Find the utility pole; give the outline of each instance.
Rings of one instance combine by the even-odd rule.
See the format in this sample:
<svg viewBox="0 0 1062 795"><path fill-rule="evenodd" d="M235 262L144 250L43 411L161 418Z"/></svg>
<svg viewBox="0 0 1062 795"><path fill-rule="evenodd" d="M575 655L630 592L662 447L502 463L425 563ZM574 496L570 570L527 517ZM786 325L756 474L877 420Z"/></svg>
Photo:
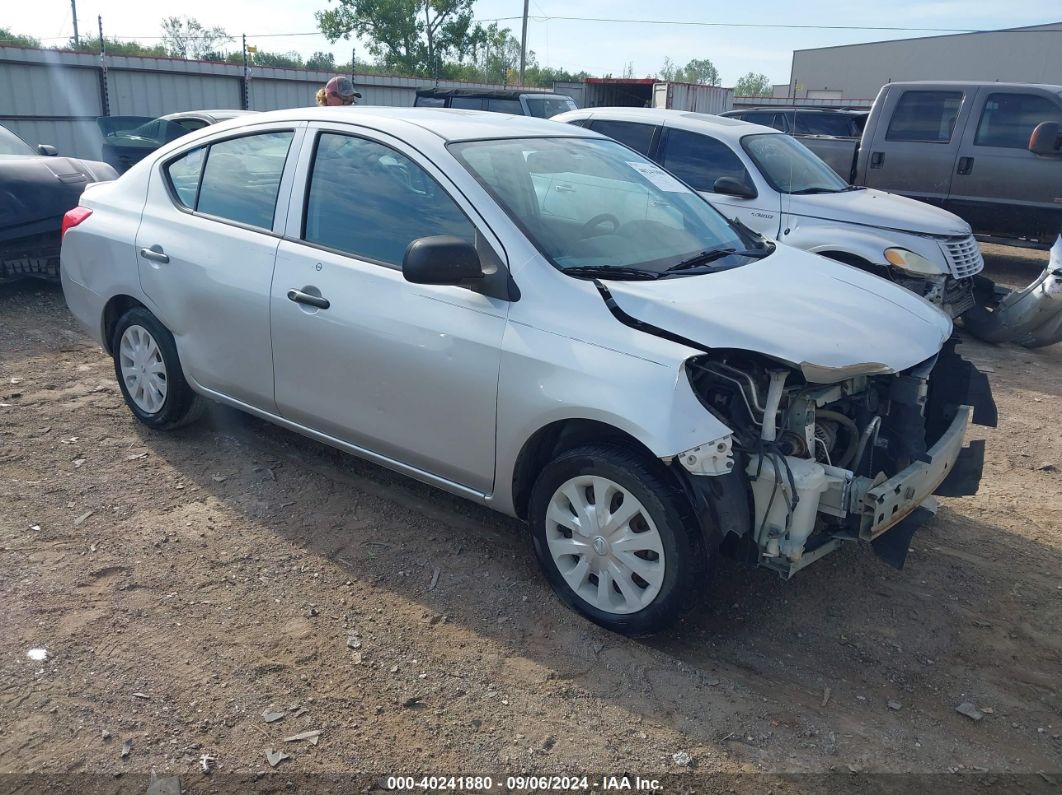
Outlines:
<svg viewBox="0 0 1062 795"><path fill-rule="evenodd" d="M524 85L527 47L526 48L527 28L528 20L529 0L524 0L523 8L520 63L519 80L520 86Z"/></svg>
<svg viewBox="0 0 1062 795"><path fill-rule="evenodd" d="M76 4L76 0L71 0L73 27L73 35L76 49L80 49L80 44L78 28Z"/></svg>
<svg viewBox="0 0 1062 795"><path fill-rule="evenodd" d="M246 39L246 34L242 34L242 39L243 65L244 69L242 85L241 99L242 110L249 110L249 76L248 55Z"/></svg>
<svg viewBox="0 0 1062 795"><path fill-rule="evenodd" d="M105 41L102 24L102 15L98 15L99 44L100 54L99 78L100 84L101 116L110 116L110 106L107 69L105 53Z"/></svg>

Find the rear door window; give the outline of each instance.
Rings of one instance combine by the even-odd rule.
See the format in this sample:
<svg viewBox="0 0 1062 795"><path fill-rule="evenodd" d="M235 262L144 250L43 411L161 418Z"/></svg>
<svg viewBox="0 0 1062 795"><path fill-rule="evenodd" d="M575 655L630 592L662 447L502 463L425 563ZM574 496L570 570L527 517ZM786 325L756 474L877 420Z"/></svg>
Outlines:
<svg viewBox="0 0 1062 795"><path fill-rule="evenodd" d="M799 135L818 135L840 137L852 137L854 133L854 128L848 116L842 114L826 113L806 113L796 112L795 133Z"/></svg>
<svg viewBox="0 0 1062 795"><path fill-rule="evenodd" d="M471 97L458 97L451 98L450 108L459 109L483 110L485 100L481 98Z"/></svg>
<svg viewBox="0 0 1062 795"><path fill-rule="evenodd" d="M662 154L657 158L665 167L698 191L712 192L717 179L724 177L733 177L751 186L751 180L740 158L725 144L709 136L684 130L670 129L667 133Z"/></svg>
<svg viewBox="0 0 1062 795"><path fill-rule="evenodd" d="M201 213L263 229L272 229L279 186L293 135L291 131L258 134L227 140L212 145L208 148L195 210Z"/></svg>
<svg viewBox="0 0 1062 795"><path fill-rule="evenodd" d="M1028 94L994 93L988 96L977 128L974 145L1026 149L1033 131L1037 125L1043 122L1062 122L1062 108L1042 96Z"/></svg>
<svg viewBox="0 0 1062 795"><path fill-rule="evenodd" d="M441 186L417 164L401 153L375 141L338 133L322 133L317 145L305 209L303 239L307 242L391 266L400 267L408 244L422 236L453 235L475 244L475 229L467 217Z"/></svg>
<svg viewBox="0 0 1062 795"><path fill-rule="evenodd" d="M951 139L964 94L960 91L906 91L901 97L894 110L886 135L886 140L948 143Z"/></svg>
<svg viewBox="0 0 1062 795"><path fill-rule="evenodd" d="M272 229L278 191L293 133L288 131L257 134L231 139L195 149L168 163L165 167L165 174L178 204L193 211L267 230Z"/></svg>
<svg viewBox="0 0 1062 795"><path fill-rule="evenodd" d="M490 98L487 102L487 110L492 112L505 113L515 115L524 115L523 107L518 99L512 99Z"/></svg>
<svg viewBox="0 0 1062 795"><path fill-rule="evenodd" d="M622 143L644 155L648 156L654 136L659 128L653 125L627 122L602 120L594 120L589 125L592 130Z"/></svg>
<svg viewBox="0 0 1062 795"><path fill-rule="evenodd" d="M788 130L784 113L774 112L749 112L739 117L744 121L771 127L782 132L787 132Z"/></svg>

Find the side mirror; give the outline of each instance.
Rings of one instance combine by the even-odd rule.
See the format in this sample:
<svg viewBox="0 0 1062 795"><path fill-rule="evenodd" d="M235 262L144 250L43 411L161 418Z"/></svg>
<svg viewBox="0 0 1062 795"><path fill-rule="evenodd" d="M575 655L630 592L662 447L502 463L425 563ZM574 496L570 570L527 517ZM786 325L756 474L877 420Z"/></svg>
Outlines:
<svg viewBox="0 0 1062 795"><path fill-rule="evenodd" d="M1043 122L1036 126L1030 137L1028 148L1034 154L1046 156L1056 156L1062 153L1062 136L1060 132L1062 126L1056 122Z"/></svg>
<svg viewBox="0 0 1062 795"><path fill-rule="evenodd" d="M411 242L405 252L402 268L404 278L411 283L439 285L458 285L468 281L482 279L484 275L478 253L473 245L465 240L454 236L440 235L419 238Z"/></svg>
<svg viewBox="0 0 1062 795"><path fill-rule="evenodd" d="M758 194L755 189L743 181L733 177L720 177L715 182L713 186L713 191L718 194L727 195L745 199L756 198Z"/></svg>
<svg viewBox="0 0 1062 795"><path fill-rule="evenodd" d="M37 146L37 151L40 155L47 156L58 156L58 151L56 147L49 145L41 144Z"/></svg>

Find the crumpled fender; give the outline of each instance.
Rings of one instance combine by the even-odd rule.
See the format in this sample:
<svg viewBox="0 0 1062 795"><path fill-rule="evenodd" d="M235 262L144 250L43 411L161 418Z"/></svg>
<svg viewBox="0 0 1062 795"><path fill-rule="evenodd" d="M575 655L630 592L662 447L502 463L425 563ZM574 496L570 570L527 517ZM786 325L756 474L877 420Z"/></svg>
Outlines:
<svg viewBox="0 0 1062 795"><path fill-rule="evenodd" d="M1023 289L1008 293L999 304L992 308L979 306L969 310L963 317L963 326L981 340L992 343L1015 342L1029 348L1041 347L1062 341L1062 234L1051 249L1049 262L1039 277Z"/></svg>

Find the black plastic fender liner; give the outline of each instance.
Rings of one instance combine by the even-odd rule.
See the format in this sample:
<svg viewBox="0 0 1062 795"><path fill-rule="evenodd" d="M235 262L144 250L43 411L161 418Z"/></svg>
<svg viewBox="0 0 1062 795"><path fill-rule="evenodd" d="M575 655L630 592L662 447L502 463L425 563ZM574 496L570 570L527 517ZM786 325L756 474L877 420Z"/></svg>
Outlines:
<svg viewBox="0 0 1062 795"><path fill-rule="evenodd" d="M954 350L960 339L954 335L944 345L930 376L926 418L928 441L935 441L949 425L955 409L960 405L971 405L974 409L972 423L989 427L996 427L998 422L998 412L987 376Z"/></svg>
<svg viewBox="0 0 1062 795"><path fill-rule="evenodd" d="M747 536L752 526L751 493L744 470L744 455L735 453L736 464L734 470L724 475L715 476L695 475L688 472L676 461L672 465L694 509L706 547L710 553L728 536Z"/></svg>
<svg viewBox="0 0 1062 795"><path fill-rule="evenodd" d="M985 458L985 440L975 440L961 450L952 470L934 492L935 495L950 497L972 496L977 494L982 476Z"/></svg>
<svg viewBox="0 0 1062 795"><path fill-rule="evenodd" d="M902 570L909 551L911 541L915 532L923 525L935 516L934 512L920 506L889 530L870 542L873 552L884 562L898 570Z"/></svg>

